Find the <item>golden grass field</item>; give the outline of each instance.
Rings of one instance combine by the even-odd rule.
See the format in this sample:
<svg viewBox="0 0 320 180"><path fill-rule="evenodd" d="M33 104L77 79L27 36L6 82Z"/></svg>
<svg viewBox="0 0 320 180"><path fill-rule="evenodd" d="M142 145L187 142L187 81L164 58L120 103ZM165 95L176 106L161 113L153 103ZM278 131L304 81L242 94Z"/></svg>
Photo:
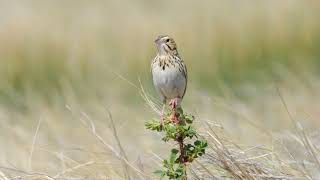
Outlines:
<svg viewBox="0 0 320 180"><path fill-rule="evenodd" d="M161 142L159 135L145 130L144 122L153 118L158 118L158 114L150 107L152 101L158 109L161 105L152 85L150 63L157 52L153 40L160 34L167 34L175 38L181 55L187 64L189 77L188 88L183 104L184 110L196 116L196 127L209 142L208 154L191 166L189 174L194 179L320 179L320 77L320 3L314 0L308 1L295 0L279 1L274 0L256 1L209 0L199 1L149 1L145 0L131 1L89 1L35 0L21 1L0 1L0 179L113 179L158 179L152 172L161 167L161 159L168 156L167 152L172 145Z"/></svg>

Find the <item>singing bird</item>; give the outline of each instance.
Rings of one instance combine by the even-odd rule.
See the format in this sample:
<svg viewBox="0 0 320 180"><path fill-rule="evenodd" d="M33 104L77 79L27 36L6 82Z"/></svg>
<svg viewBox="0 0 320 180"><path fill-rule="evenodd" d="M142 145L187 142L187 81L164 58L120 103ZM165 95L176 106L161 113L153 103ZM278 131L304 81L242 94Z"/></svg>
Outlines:
<svg viewBox="0 0 320 180"><path fill-rule="evenodd" d="M157 54L153 61L151 65L151 70L153 79L153 83L163 103L163 106L161 114L161 120L163 120L164 110L167 103L169 100L171 106L176 107L180 107L183 98L186 92L187 84L187 69L185 63L179 55L175 41L170 37L166 35L161 35L156 38L155 43L157 47Z"/></svg>

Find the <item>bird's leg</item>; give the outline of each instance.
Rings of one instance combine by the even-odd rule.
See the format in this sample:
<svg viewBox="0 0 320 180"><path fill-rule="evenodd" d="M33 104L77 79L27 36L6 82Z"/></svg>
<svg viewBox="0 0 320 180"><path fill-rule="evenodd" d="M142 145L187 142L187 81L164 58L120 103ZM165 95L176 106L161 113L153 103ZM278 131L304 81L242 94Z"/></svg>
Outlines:
<svg viewBox="0 0 320 180"><path fill-rule="evenodd" d="M171 106L172 110L172 118L171 118L173 122L177 124L179 123L177 109L178 98L173 98L175 99L171 99L169 105Z"/></svg>
<svg viewBox="0 0 320 180"><path fill-rule="evenodd" d="M172 109L176 109L177 103L177 98L173 98L175 99L171 99L169 103L169 107L170 105Z"/></svg>
<svg viewBox="0 0 320 180"><path fill-rule="evenodd" d="M160 116L160 122L162 126L164 122L164 115L165 105L166 105L164 102Z"/></svg>

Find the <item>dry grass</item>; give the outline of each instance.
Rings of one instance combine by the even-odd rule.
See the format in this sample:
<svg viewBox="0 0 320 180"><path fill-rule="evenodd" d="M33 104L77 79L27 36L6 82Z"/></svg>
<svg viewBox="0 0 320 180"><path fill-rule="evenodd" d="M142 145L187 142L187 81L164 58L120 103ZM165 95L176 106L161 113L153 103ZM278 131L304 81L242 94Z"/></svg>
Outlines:
<svg viewBox="0 0 320 180"><path fill-rule="evenodd" d="M31 114L12 114L3 112L2 115L7 115L6 119L11 121L2 121L3 133L1 142L4 148L2 152L6 156L1 159L1 170L3 178L15 179L36 178L61 179L78 178L82 179L88 177L95 179L154 179L153 170L159 168L162 157L166 157L165 153L169 145L157 142L157 137L145 130L143 124L145 119L150 118L150 100L145 107L137 112L127 112L124 107L122 112L115 111L120 107L106 107L101 105L91 104L86 107L81 107L71 104L62 109L59 106L44 110L44 105L39 106L38 111ZM287 125L297 123L297 129L286 127L282 124L282 128L277 130L266 126L263 119L269 117L258 112L242 101L236 100L230 101L226 99L222 101L216 100L213 105L209 99L197 101L191 106L197 118L197 126L203 137L209 141L209 148L206 155L190 167L190 173L197 179L218 179L222 178L249 179L316 179L319 174L318 168L319 146L319 132L308 125L318 126L317 123L307 119L297 120L290 120L290 118L298 118L294 115L288 115L287 108L283 103L287 103L296 108L304 103L299 100L294 102L292 97L288 103L276 94L263 104L263 109L274 108L274 101L278 101L280 111L289 118ZM286 90L282 88L283 94L288 94ZM260 119L250 120L260 115ZM320 97L314 93L312 98ZM233 108L241 104L242 108ZM133 117L126 121L127 116ZM157 111L152 116L157 117ZM143 93L145 98L150 96ZM4 140L10 137L11 141ZM281 118L281 113L276 113Z"/></svg>

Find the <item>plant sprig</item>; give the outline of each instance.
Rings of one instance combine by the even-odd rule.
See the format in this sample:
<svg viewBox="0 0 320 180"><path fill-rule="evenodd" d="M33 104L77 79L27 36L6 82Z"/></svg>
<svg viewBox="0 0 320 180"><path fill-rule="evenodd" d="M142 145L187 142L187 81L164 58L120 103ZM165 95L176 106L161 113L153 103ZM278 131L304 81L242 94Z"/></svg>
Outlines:
<svg viewBox="0 0 320 180"><path fill-rule="evenodd" d="M152 120L145 123L145 127L150 130L159 132L163 132L164 136L163 135L162 140L166 142L171 140L176 142L180 145L178 149L175 148L171 149L171 153L168 159L163 160L163 169L154 172L162 179L166 176L170 179L187 180L187 175L186 170L188 163L192 163L194 159L195 159L205 154L205 150L207 146L207 140L198 140L198 134L192 125L195 117L189 114L184 114L182 108L177 109L172 109L170 113L166 113L162 124L159 120ZM192 143L184 143L186 138L192 139L195 138L195 141ZM178 121L177 123L172 119L177 119Z"/></svg>

